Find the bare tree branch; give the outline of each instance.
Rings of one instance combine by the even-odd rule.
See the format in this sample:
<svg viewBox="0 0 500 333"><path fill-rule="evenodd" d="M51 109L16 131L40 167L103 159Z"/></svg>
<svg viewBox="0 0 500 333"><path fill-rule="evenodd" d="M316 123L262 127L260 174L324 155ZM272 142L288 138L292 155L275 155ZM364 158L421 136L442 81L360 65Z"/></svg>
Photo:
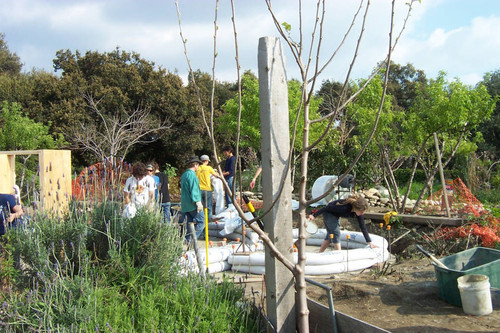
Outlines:
<svg viewBox="0 0 500 333"><path fill-rule="evenodd" d="M144 144L153 142L162 137L171 126L167 118L161 123L151 116L150 109L139 106L131 112L125 111L123 116L116 115L110 116L105 114L100 110L99 105L102 99L97 101L89 94L85 94L84 97L91 111L98 115L98 122L88 124L80 123L78 127L73 130L72 137L78 148L91 153L101 160L108 158L114 159L119 158L123 159L131 147L138 144Z"/></svg>

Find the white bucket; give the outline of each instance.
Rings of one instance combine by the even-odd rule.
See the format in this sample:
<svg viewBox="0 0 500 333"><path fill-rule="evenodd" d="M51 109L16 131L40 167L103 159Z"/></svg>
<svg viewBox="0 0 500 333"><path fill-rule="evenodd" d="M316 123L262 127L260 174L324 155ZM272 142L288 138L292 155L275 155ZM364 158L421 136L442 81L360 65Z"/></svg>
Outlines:
<svg viewBox="0 0 500 333"><path fill-rule="evenodd" d="M492 304L489 279L487 275L465 275L458 278L457 281L462 303L463 311L467 314L479 316L482 315L486 315L492 313Z"/></svg>
<svg viewBox="0 0 500 333"><path fill-rule="evenodd" d="M312 221L307 221L306 224L306 238L308 238L314 234L316 234L318 230L318 226Z"/></svg>

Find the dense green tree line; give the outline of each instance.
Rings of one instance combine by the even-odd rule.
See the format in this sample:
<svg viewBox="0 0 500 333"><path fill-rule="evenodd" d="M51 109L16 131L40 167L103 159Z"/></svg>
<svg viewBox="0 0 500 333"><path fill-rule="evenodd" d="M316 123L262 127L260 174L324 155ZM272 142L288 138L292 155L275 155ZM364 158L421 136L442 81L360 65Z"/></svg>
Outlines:
<svg viewBox="0 0 500 333"><path fill-rule="evenodd" d="M4 35L0 35L0 101L6 102L3 108L42 126L58 147L63 146L73 149L75 169L97 162L95 157L77 142L75 133L91 129L105 131L103 119L127 118L135 109L148 109L148 119L155 123L168 125L166 130L150 132L147 143L136 144L124 155L127 161L156 159L163 166L166 162L181 169L188 155L211 152L211 145L200 115L196 89L192 83L185 85L180 77L133 52L127 52L117 48L110 52L87 51L83 54L78 51L62 50L57 52L53 61L55 74L39 70L21 72L22 64L18 56L9 51ZM486 74L483 82L472 88L458 81L448 81L443 73L433 80L410 64L405 65L391 64L388 93L374 141L354 169L358 179L367 183L390 183L392 171L402 167L423 169L431 180L436 160L430 136L435 132L439 135L447 165L464 169L463 176L467 178L470 157L475 156L489 172L485 180L494 186L497 173L492 165L500 158L499 117L500 106L494 106L500 91L500 70ZM369 126L373 121L382 86L380 79L375 79L344 113L339 115L326 140L311 153L311 178L326 174L340 174L356 154L366 137ZM211 106L212 77L198 70L194 75L204 110L214 109L216 143L219 147L234 143L236 138L236 117L239 105L236 83L215 81L214 101ZM241 147L259 151L260 141L258 78L248 70L242 77ZM312 117L318 119L334 110L339 98L348 99L365 80L350 83L347 93L339 97L342 84L332 81L324 81L311 104ZM301 85L292 79L289 83L289 102L291 129L297 113L303 111L299 108ZM0 121L2 149L24 149L6 138L6 121ZM313 141L323 130L325 126L321 121L313 124L311 135ZM300 155L302 125L299 121L295 145L296 155ZM89 96L98 103L101 117L96 115L88 101Z"/></svg>

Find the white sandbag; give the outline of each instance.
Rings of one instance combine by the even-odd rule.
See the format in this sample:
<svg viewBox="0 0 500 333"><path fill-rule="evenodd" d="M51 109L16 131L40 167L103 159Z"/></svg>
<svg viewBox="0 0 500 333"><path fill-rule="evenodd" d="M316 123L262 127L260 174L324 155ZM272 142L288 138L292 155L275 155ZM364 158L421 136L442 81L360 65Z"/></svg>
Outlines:
<svg viewBox="0 0 500 333"><path fill-rule="evenodd" d="M225 204L224 199L224 192L222 180L216 177L211 177L213 189L213 198L215 201L215 210L214 212L216 215L224 211Z"/></svg>
<svg viewBox="0 0 500 333"><path fill-rule="evenodd" d="M122 216L126 218L132 218L136 215L137 211L136 205L132 203L128 203L127 206L126 204L122 213Z"/></svg>

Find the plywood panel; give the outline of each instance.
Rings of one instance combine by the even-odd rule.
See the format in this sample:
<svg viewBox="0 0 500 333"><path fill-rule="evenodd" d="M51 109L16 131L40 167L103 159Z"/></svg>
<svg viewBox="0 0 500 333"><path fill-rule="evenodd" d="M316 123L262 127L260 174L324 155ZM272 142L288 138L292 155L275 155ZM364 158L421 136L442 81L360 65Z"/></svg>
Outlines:
<svg viewBox="0 0 500 333"><path fill-rule="evenodd" d="M40 176L40 195L43 208L49 211L51 211L60 215L67 210L69 201L71 200L72 193L71 184L71 152L67 150L41 150L39 154Z"/></svg>
<svg viewBox="0 0 500 333"><path fill-rule="evenodd" d="M4 193L11 194L13 193L13 187L15 179L15 156L11 155L4 154L0 154L0 193Z"/></svg>

